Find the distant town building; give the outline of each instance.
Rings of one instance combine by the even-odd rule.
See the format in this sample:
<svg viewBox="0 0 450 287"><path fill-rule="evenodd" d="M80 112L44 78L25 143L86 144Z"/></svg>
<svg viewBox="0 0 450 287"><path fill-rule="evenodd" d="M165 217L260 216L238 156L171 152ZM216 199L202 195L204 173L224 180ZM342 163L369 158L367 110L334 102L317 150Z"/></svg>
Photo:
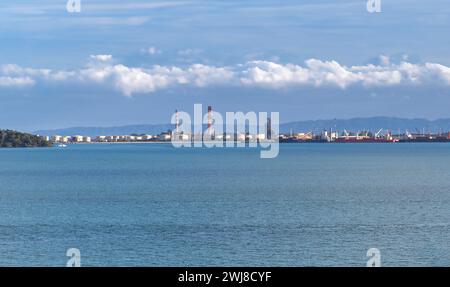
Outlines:
<svg viewBox="0 0 450 287"><path fill-rule="evenodd" d="M297 133L295 136L296 139L299 140L305 141L307 140L311 140L313 139L313 135L310 131L310 133Z"/></svg>
<svg viewBox="0 0 450 287"><path fill-rule="evenodd" d="M76 135L72 137L71 140L73 142L83 142L83 136L80 135Z"/></svg>
<svg viewBox="0 0 450 287"><path fill-rule="evenodd" d="M62 136L56 135L55 135L51 137L51 140L54 142L61 142L62 140Z"/></svg>
<svg viewBox="0 0 450 287"><path fill-rule="evenodd" d="M105 136L97 136L95 139L95 141L100 142L106 142L107 141L107 137Z"/></svg>
<svg viewBox="0 0 450 287"><path fill-rule="evenodd" d="M171 133L169 132L164 132L160 134L159 139L162 141L170 141L171 139Z"/></svg>
<svg viewBox="0 0 450 287"><path fill-rule="evenodd" d="M256 137L257 140L265 140L266 139L266 135L262 133L263 134L257 134Z"/></svg>
<svg viewBox="0 0 450 287"><path fill-rule="evenodd" d="M152 140L153 138L153 136L151 135L143 135L142 138L144 140Z"/></svg>
<svg viewBox="0 0 450 287"><path fill-rule="evenodd" d="M237 141L245 141L246 139L246 134L238 134L236 138L237 138Z"/></svg>

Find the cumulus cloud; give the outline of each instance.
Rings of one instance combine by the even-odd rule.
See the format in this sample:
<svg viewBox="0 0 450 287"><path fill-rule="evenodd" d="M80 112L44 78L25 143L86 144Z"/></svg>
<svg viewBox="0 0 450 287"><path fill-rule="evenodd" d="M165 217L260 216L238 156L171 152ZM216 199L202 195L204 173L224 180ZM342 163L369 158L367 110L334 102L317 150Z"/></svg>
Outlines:
<svg viewBox="0 0 450 287"><path fill-rule="evenodd" d="M15 76L19 76L23 75L32 76L38 77L37 76L47 77L51 73L51 69L42 69L24 68L19 66L15 64L7 64L2 66L1 67L0 71L2 75Z"/></svg>
<svg viewBox="0 0 450 287"><path fill-rule="evenodd" d="M280 64L264 61L254 61L247 64L247 68L242 72L241 82L246 85L256 85L274 88L297 85L321 87L324 86L334 86L343 89L353 85L360 85L366 87L378 87L400 85L416 85L429 83L450 85L450 68L439 64L428 63L421 65L404 62L397 64L390 64L387 58L382 65L347 66L342 65L335 61L323 61L315 59L310 59L306 61L304 66L289 64ZM439 81L432 81L439 78Z"/></svg>
<svg viewBox="0 0 450 287"><path fill-rule="evenodd" d="M112 55L91 55L95 61L84 68L76 70L58 70L26 68L11 64L0 66L0 86L33 86L41 81L54 82L77 82L85 84L108 86L117 90L127 96L140 93L151 93L168 88L186 85L200 88L217 85L256 87L275 89L290 87L334 87L340 89L346 89L353 86L359 86L364 88L402 86L416 86L428 84L450 86L450 67L435 63L415 64L404 61L394 65L386 56L380 65L371 64L356 66L347 66L334 61L327 61L312 59L305 61L303 65L291 64L283 64L270 61L253 61L238 65L218 67L209 65L195 64L182 67L176 66L164 66L156 65L150 68L134 67L111 63Z"/></svg>
<svg viewBox="0 0 450 287"><path fill-rule="evenodd" d="M110 61L112 59L112 55L100 54L102 55L90 55L90 58L98 61L105 62Z"/></svg>
<svg viewBox="0 0 450 287"><path fill-rule="evenodd" d="M450 68L440 64L430 63L428 63L425 65L428 70L432 72L435 76L449 84L450 84Z"/></svg>
<svg viewBox="0 0 450 287"><path fill-rule="evenodd" d="M32 78L28 77L6 77L2 76L1 78L0 76L0 87L16 87L31 86L35 84L35 82Z"/></svg>
<svg viewBox="0 0 450 287"><path fill-rule="evenodd" d="M191 81L195 83L196 86L203 87L210 85L219 84L231 83L233 79L235 73L230 69L226 67L218 67L210 66L199 64L194 64L189 67L186 71L187 77L191 78Z"/></svg>
<svg viewBox="0 0 450 287"><path fill-rule="evenodd" d="M120 91L126 96L130 96L135 93L151 93L170 86L181 85L192 85L202 87L213 84L225 83L229 81L233 78L233 72L223 67L218 68L211 66L207 66L199 64L192 65L185 69L176 67L161 66L157 65L149 69L128 67L120 64L118 65L96 66L81 70L79 73L79 78L85 81L92 81L98 83L114 83L114 87Z"/></svg>

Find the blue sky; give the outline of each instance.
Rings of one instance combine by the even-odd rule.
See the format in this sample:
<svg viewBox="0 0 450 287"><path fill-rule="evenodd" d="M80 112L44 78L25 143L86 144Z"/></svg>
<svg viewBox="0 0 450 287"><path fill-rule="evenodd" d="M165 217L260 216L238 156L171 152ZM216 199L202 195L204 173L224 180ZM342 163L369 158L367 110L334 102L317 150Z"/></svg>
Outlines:
<svg viewBox="0 0 450 287"><path fill-rule="evenodd" d="M82 13L67 13L65 0L39 1L3 0L0 4L0 127L27 131L74 126L105 126L146 123L167 123L174 109L192 112L193 103L211 104L219 111L278 111L282 122L310 119L345 118L361 116L392 116L430 118L450 117L450 7L447 0L420 1L382 0L382 12L370 14L366 9L366 0L316 1L277 1L273 0L247 1L143 1L81 0Z"/></svg>

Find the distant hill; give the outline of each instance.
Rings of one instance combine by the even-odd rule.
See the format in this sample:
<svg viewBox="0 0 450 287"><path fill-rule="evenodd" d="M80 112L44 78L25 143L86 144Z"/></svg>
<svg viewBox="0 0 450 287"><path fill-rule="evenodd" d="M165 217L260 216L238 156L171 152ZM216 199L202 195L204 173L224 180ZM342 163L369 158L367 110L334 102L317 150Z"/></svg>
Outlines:
<svg viewBox="0 0 450 287"><path fill-rule="evenodd" d="M337 119L331 120L313 120L284 123L280 125L280 132L284 133L288 133L292 130L294 132L305 132L312 131L317 133L325 129L331 129L341 131L345 129L349 131L361 131L366 130L375 132L381 129L390 130L396 134L399 129L402 133L406 130L413 133L432 132L450 131L450 119L429 120L423 119L407 119L391 117L372 117L368 118ZM132 125L113 127L79 127L51 130L45 130L35 131L34 134L45 135L86 135L90 136L105 135L146 134L158 134L169 129L173 129L173 125L169 124L144 124L140 125Z"/></svg>
<svg viewBox="0 0 450 287"><path fill-rule="evenodd" d="M43 130L35 131L34 134L42 135L44 136L59 135L63 136L78 135L94 136L101 135L119 135L142 134L158 134L174 127L170 124L150 124L146 125L142 124L140 125L131 125L112 127L75 127L59 129L51 130Z"/></svg>
<svg viewBox="0 0 450 287"><path fill-rule="evenodd" d="M38 136L20 132L9 130L0 130L0 148L23 147L46 147L51 146L51 143Z"/></svg>

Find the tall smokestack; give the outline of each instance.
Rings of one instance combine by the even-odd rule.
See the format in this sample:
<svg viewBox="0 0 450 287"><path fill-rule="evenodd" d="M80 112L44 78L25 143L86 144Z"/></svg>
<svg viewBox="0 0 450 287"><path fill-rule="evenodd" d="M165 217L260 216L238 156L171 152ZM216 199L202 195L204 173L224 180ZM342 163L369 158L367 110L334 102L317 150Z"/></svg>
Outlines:
<svg viewBox="0 0 450 287"><path fill-rule="evenodd" d="M212 106L208 106L208 128L209 130L212 126Z"/></svg>
<svg viewBox="0 0 450 287"><path fill-rule="evenodd" d="M272 134L271 119L269 116L267 119L267 139L271 139L272 138Z"/></svg>
<svg viewBox="0 0 450 287"><path fill-rule="evenodd" d="M215 131L213 131L213 126L212 128L213 121L212 106L208 106L208 132L211 140L215 138Z"/></svg>
<svg viewBox="0 0 450 287"><path fill-rule="evenodd" d="M179 133L179 119L178 110L176 110L175 113L175 117L176 126L175 128L177 136Z"/></svg>

